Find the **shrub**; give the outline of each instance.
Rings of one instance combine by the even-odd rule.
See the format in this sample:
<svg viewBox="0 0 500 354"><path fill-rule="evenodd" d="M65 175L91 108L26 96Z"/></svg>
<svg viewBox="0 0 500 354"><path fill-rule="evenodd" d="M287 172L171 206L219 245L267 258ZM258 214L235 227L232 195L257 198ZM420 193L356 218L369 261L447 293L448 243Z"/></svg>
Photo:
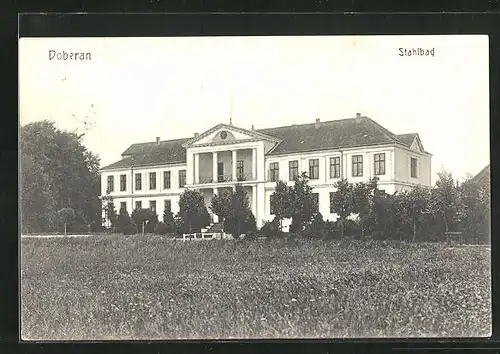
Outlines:
<svg viewBox="0 0 500 354"><path fill-rule="evenodd" d="M245 240L250 241L254 241L258 236L258 234L254 231L249 231L245 234L244 239Z"/></svg>
<svg viewBox="0 0 500 354"><path fill-rule="evenodd" d="M325 237L329 239L338 239L340 236L338 228L337 223L332 221L327 220L325 223L324 230Z"/></svg>
<svg viewBox="0 0 500 354"><path fill-rule="evenodd" d="M167 225L163 222L159 222L156 226L154 230L154 234L163 235L165 235L171 232L168 225Z"/></svg>
<svg viewBox="0 0 500 354"><path fill-rule="evenodd" d="M150 233L154 232L154 230L158 221L158 218L156 213L150 209L136 209L132 212L131 217L139 232L142 232L142 226L144 222L146 228L144 229L145 233Z"/></svg>
<svg viewBox="0 0 500 354"><path fill-rule="evenodd" d="M313 217L311 223L307 224L305 229L302 234L306 237L311 238L323 238L326 236L325 227L326 226L322 216L321 213L316 213Z"/></svg>
<svg viewBox="0 0 500 354"><path fill-rule="evenodd" d="M260 233L266 237L277 237L279 228L276 221L274 219L272 222L268 221L264 222L264 223L260 230Z"/></svg>
<svg viewBox="0 0 500 354"><path fill-rule="evenodd" d="M174 233L176 228L176 225L174 216L172 212L165 209L163 217L163 222L165 225L167 229L167 233Z"/></svg>
<svg viewBox="0 0 500 354"><path fill-rule="evenodd" d="M130 224L132 224L132 220L126 209L120 209L120 211L115 223L115 231L120 233L124 233L125 227L126 227Z"/></svg>
<svg viewBox="0 0 500 354"><path fill-rule="evenodd" d="M127 225L123 228L123 233L127 235L136 234L138 231L136 225L132 223L131 223Z"/></svg>

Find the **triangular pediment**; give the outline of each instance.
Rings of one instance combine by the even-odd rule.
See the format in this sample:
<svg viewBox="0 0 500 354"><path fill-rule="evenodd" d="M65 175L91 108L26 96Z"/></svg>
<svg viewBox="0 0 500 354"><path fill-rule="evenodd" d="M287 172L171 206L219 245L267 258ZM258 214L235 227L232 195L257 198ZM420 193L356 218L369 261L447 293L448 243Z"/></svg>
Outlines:
<svg viewBox="0 0 500 354"><path fill-rule="evenodd" d="M418 135L419 134L416 134L414 139L410 147L410 149L421 152L425 152L424 148L423 147L422 143Z"/></svg>
<svg viewBox="0 0 500 354"><path fill-rule="evenodd" d="M227 144L242 142L263 140L273 142L278 142L279 140L271 136L254 131L236 127L231 125L220 124L191 139L182 146L186 147L190 147L214 145Z"/></svg>

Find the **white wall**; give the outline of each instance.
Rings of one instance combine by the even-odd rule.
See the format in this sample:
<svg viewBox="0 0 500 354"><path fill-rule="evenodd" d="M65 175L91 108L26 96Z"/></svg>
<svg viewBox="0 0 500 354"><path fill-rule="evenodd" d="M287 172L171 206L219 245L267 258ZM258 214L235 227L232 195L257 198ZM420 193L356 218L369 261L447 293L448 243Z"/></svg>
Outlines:
<svg viewBox="0 0 500 354"><path fill-rule="evenodd" d="M297 154L293 154L267 157L265 162L266 180L269 176L269 165L275 162L279 162L279 176L281 180L289 181L289 161L299 160L299 173L304 172L309 173L309 160L319 158L319 179L309 181L311 185L333 184L339 180L338 178L330 178L330 157L342 157L342 167L341 171L344 177L351 182L366 182L371 178L375 176L374 161L374 155L380 153L385 153L385 175L377 175L379 182L388 182L393 180L391 171L394 169L394 163L392 157L392 151L394 151L394 147L382 147L378 148L368 147L369 148L347 149L342 153L338 151L317 152ZM363 155L363 177L352 177L352 157L355 155ZM273 186L273 182L265 186Z"/></svg>
<svg viewBox="0 0 500 354"><path fill-rule="evenodd" d="M414 184L420 184L426 186L431 186L431 157L425 155L418 152L405 149L396 146L395 151L395 158L396 162L395 169L395 181L400 182ZM411 159L412 157L417 159L417 177L415 178L411 177Z"/></svg>
<svg viewBox="0 0 500 354"><path fill-rule="evenodd" d="M289 161L299 160L299 174L303 171L309 173L309 159L319 158L319 179L310 181L314 193L319 193L319 209L325 220L336 220L337 215L330 213L329 193L335 191L334 184L339 179L330 177L330 157L342 156L342 174L350 182L365 182L374 176L374 153L385 153L385 174L377 176L379 180L379 188L388 193L409 189L413 185L417 184L430 185L430 162L431 158L420 153L397 147L370 147L344 150L343 153L336 151L316 152L264 157L265 145L261 141L257 145L257 176L259 181L264 181L268 179L269 164L273 162L279 162L279 178L292 184L289 180ZM185 188L179 188L178 170L187 169L186 165L181 164L161 167L135 168L132 174L141 173L142 177L142 191L130 190L135 184L131 178L132 170L128 169L102 172L102 194L105 195L107 184L107 176L111 174L115 179L115 190L111 195L114 199L117 212L121 201L127 201L127 210L132 211L135 207L135 200L141 200L144 208L149 208L149 200L156 200L157 206L157 212L161 220L163 214L164 202L166 198L171 199L173 213L178 212L178 198ZM270 207L269 200L276 183L267 181L263 183L257 183L256 192L257 207L254 213L260 228L262 221L272 220L274 216L270 214ZM232 155L231 151L218 152L218 161L224 162L224 175L232 175ZM352 156L359 154L363 155L363 177L352 177ZM212 157L210 153L200 155L200 171L205 171L202 175L212 176ZM244 172L249 174L252 170L252 150L239 150L237 160L244 159ZM416 156L418 160L418 178L410 178L410 156ZM171 189L165 189L163 185L163 172L167 170L171 171ZM157 172L157 186L155 190L149 190L149 172ZM123 192L119 192L120 174L127 174L127 189ZM187 171L188 178L191 171Z"/></svg>

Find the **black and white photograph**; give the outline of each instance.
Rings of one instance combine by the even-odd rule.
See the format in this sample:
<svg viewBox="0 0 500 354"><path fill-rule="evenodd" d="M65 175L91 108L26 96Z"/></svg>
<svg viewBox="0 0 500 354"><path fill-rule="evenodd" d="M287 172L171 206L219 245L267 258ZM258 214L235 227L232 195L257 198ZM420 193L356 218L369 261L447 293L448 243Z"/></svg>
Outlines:
<svg viewBox="0 0 500 354"><path fill-rule="evenodd" d="M487 35L418 35L318 36L260 36L21 38L19 42L19 110L20 316L22 341L237 339L441 338L490 337L492 332L490 213L490 139L489 40Z"/></svg>

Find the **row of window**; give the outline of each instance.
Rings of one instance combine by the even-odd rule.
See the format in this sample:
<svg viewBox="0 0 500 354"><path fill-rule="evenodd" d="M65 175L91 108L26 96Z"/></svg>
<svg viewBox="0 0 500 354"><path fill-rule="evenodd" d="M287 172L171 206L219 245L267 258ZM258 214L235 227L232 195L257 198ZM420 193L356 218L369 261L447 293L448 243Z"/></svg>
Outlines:
<svg viewBox="0 0 500 354"><path fill-rule="evenodd" d="M374 175L385 175L386 171L386 158L385 153L374 154ZM352 158L352 177L363 177L363 155L354 155ZM340 178L341 174L341 164L340 157L331 157L329 161L330 163L330 178ZM319 159L309 159L309 179L319 179ZM270 181L275 182L279 180L279 162L269 163L269 177ZM293 180L299 173L299 164L298 160L289 161L289 180ZM417 158L411 158L411 178L417 178Z"/></svg>
<svg viewBox="0 0 500 354"><path fill-rule="evenodd" d="M163 189L171 189L171 171L163 171ZM157 186L157 172L149 172L149 190L155 190ZM186 170L179 170L179 188L183 188L186 183ZM114 192L114 175L107 176L107 189L108 193ZM142 190L142 174L138 173L135 176L135 190L138 191ZM126 191L126 174L120 174L120 191Z"/></svg>
<svg viewBox="0 0 500 354"><path fill-rule="evenodd" d="M171 200L167 199L165 200L164 201L164 209L169 212L171 212ZM153 210L151 211L156 211L156 201L152 200L154 201L149 201L149 209ZM135 209L141 209L142 207L142 201L136 201L135 204ZM123 209L127 210L126 202L120 202L120 210Z"/></svg>
<svg viewBox="0 0 500 354"><path fill-rule="evenodd" d="M319 210L319 193L312 193L312 204L310 207L314 212L318 212ZM330 213L335 213L334 208L333 202L334 196L334 192L330 192L329 197L330 195ZM274 199L274 195L270 195L270 212L273 216L274 212L274 206L275 208ZM386 192L382 189L379 189L379 192L384 193Z"/></svg>

